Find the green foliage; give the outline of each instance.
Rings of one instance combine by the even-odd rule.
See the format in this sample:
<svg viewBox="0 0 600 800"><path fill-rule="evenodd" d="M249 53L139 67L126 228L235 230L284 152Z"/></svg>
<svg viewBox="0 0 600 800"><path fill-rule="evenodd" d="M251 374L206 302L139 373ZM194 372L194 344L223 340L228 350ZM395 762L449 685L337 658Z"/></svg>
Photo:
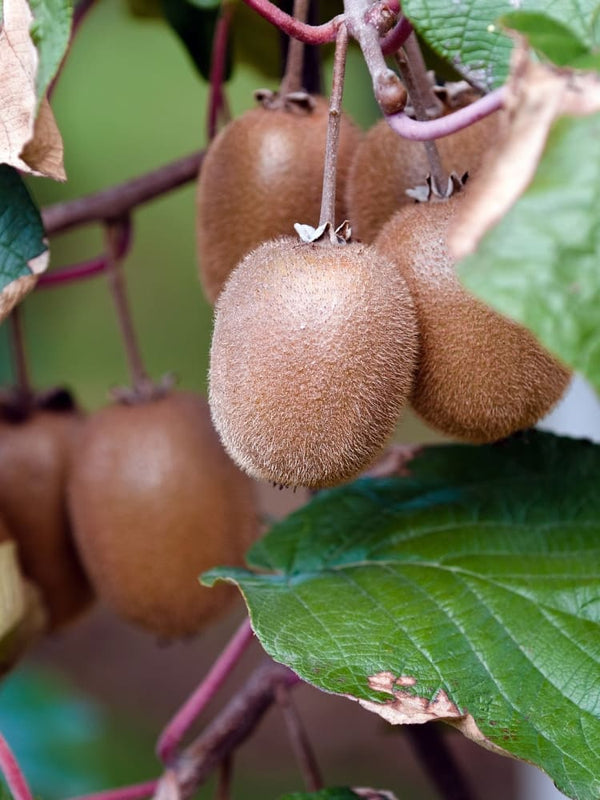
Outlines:
<svg viewBox="0 0 600 800"><path fill-rule="evenodd" d="M36 89L38 100L43 97L56 73L68 46L72 17L72 0L30 0L30 6L34 17L34 21L31 27L31 34L39 55L39 64L36 79Z"/></svg>
<svg viewBox="0 0 600 800"><path fill-rule="evenodd" d="M527 39L531 47L541 56L558 65L573 65L590 52L588 48L574 32L564 24L541 13L521 11L515 11L504 16L499 22L507 28L523 34Z"/></svg>
<svg viewBox="0 0 600 800"><path fill-rule="evenodd" d="M514 4L508 0L461 0L455 3L448 0L405 0L402 5L404 12L431 47L454 66L466 79L482 89L490 90L503 84L507 79L512 43L499 21L514 11ZM571 33L568 43L563 39L561 46L570 46L573 38L590 50L597 45L597 24L598 0L529 0L527 11L536 13L537 24L543 21L546 28L554 22ZM558 53L554 41L553 53Z"/></svg>
<svg viewBox="0 0 600 800"><path fill-rule="evenodd" d="M380 712L392 698L369 685L373 677L389 675L403 681L394 688L400 701L413 696L435 706L443 691L459 713L471 713L484 738L511 754L541 766L571 798L594 800L600 791L600 707L600 498L596 491L600 475L600 449L586 442L535 433L489 447L453 446L431 448L411 464L410 479L366 480L325 493L281 523L250 551L249 560L256 572L223 568L207 574L208 581L223 576L239 584L250 611L253 627L266 651L320 689L373 702Z"/></svg>
<svg viewBox="0 0 600 800"><path fill-rule="evenodd" d="M0 290L16 279L33 273L28 265L31 260L44 252L48 248L43 240L44 232L40 214L18 172L9 166L0 164Z"/></svg>
<svg viewBox="0 0 600 800"><path fill-rule="evenodd" d="M554 125L536 175L525 193L499 223L484 237L476 253L459 264L459 272L468 288L498 310L530 328L542 343L567 363L584 374L600 390L600 333L598 305L600 294L600 217L600 114L579 118L562 118Z"/></svg>
<svg viewBox="0 0 600 800"><path fill-rule="evenodd" d="M209 80L212 54L212 47L215 28L220 14L220 2L211 0L195 0L191 2L187 0L161 0L164 16L181 40L198 71L205 80ZM229 48L228 64L225 77L227 80L231 70L231 53Z"/></svg>

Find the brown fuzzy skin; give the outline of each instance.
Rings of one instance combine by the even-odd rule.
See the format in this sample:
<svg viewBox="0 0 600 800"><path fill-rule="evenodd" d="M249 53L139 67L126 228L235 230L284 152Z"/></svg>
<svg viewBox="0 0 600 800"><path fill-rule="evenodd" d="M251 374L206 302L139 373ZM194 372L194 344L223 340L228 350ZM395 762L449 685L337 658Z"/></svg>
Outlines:
<svg viewBox="0 0 600 800"><path fill-rule="evenodd" d="M351 164L347 182L346 199L354 237L368 243L373 243L379 231L397 210L406 205L412 205L415 201L406 194L406 190L425 183L430 170L423 143L404 139L394 132L385 120L381 120L370 129L358 148ZM454 134L438 140L437 145L442 162L448 172L454 172L461 178L467 171L471 177L477 171L486 152L495 143L499 124L499 116L497 112Z"/></svg>
<svg viewBox="0 0 600 800"><path fill-rule="evenodd" d="M446 247L446 233L461 202L459 194L448 201L414 205L397 212L378 235L375 246L386 258L393 259L410 287L417 307L421 344L420 363L411 399L414 409L433 427L449 435L475 442L491 442L532 426L552 408L562 395L570 379L570 372L544 349L529 331L492 310L465 290L456 276L455 265Z"/></svg>
<svg viewBox="0 0 600 800"><path fill-rule="evenodd" d="M245 254L265 241L281 235L294 235L294 223L317 225L319 220L329 102L323 97L315 97L315 108L309 112L259 108L252 109L227 125L210 145L201 170L197 198L197 241L200 276L207 299L214 303L229 275ZM347 116L342 115L337 171L336 220L338 224L347 218L344 196L349 165L363 134Z"/></svg>
<svg viewBox="0 0 600 800"><path fill-rule="evenodd" d="M92 592L75 549L66 503L66 486L74 449L77 445L83 419L78 412L35 411L24 421L18 423L0 420L0 511L11 535L17 541L19 557L24 574L38 586L49 614L49 629L54 630L68 623L88 607L92 599Z"/></svg>
<svg viewBox="0 0 600 800"><path fill-rule="evenodd" d="M390 437L411 389L417 346L416 320L412 299L399 272L370 247L359 245L306 244L288 236L264 244L248 255L233 273L217 303L211 355L209 400L215 425L233 459L252 476L278 484L319 488L338 484L355 476L374 460Z"/></svg>
<svg viewBox="0 0 600 800"><path fill-rule="evenodd" d="M69 487L69 501L79 551L98 594L113 610L125 619L169 640L195 634L228 607L237 593L233 586L201 587L197 577L204 571L218 564L241 564L246 550L259 533L252 485L227 457L212 426L206 400L188 392L175 392L141 404L109 406L90 417L84 430Z"/></svg>

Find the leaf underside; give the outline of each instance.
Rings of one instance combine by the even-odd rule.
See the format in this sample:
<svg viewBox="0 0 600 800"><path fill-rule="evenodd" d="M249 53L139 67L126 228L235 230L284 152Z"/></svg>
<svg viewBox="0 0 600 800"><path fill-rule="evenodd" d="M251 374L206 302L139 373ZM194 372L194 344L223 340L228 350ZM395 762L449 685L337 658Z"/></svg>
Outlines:
<svg viewBox="0 0 600 800"><path fill-rule="evenodd" d="M230 568L215 569L205 576L209 581L222 576L238 584L245 598L257 636L270 655L319 688L377 704L371 710L386 711L394 697L372 688L374 676L398 678L396 699L417 697L434 704L444 694L459 713L472 715L482 737L492 745L544 769L569 797L596 800L600 794L600 501L600 448L587 442L533 433L495 445L435 447L411 463L410 478L366 480L320 494L307 506L279 524L249 552L249 560L257 572Z"/></svg>

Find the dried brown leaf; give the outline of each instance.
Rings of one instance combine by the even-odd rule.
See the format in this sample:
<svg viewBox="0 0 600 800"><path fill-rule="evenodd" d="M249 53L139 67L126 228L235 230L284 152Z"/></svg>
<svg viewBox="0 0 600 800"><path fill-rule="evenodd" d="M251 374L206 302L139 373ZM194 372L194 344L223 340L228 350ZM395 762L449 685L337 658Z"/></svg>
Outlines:
<svg viewBox="0 0 600 800"><path fill-rule="evenodd" d="M7 285L0 293L0 322L6 318L11 311L34 287L40 274L46 270L49 260L49 250L45 251L27 263L32 271L33 275L28 275L18 278Z"/></svg>
<svg viewBox="0 0 600 800"><path fill-rule="evenodd" d="M580 72L532 61L525 46L521 44L515 48L505 97L506 125L494 150L480 169L474 181L470 184L464 201L449 235L448 245L457 260L473 252L484 234L500 220L518 199L532 180L543 152L551 126L558 117L565 115L585 116L600 111L600 75L594 72Z"/></svg>
<svg viewBox="0 0 600 800"><path fill-rule="evenodd" d="M62 140L47 101L42 102L38 112L35 82L38 65L38 54L30 35L30 28L33 18L26 0L4 0L3 13L3 25L0 31L0 62L2 66L2 81L0 91L0 163L5 163L25 172L64 180L65 176L62 160Z"/></svg>

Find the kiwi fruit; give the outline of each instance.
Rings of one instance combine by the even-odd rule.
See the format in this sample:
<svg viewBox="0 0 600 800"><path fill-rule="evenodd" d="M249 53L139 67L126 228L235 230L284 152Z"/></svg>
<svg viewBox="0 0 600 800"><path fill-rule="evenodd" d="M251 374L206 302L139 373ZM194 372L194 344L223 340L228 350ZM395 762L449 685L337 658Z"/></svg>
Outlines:
<svg viewBox="0 0 600 800"><path fill-rule="evenodd" d="M23 415L15 415L12 408L0 408L0 511L10 535L17 542L19 559L24 573L39 589L48 612L49 630L55 630L77 617L92 601L92 592L74 546L66 499L66 485L83 420L81 413L69 402L54 408L36 408Z"/></svg>
<svg viewBox="0 0 600 800"><path fill-rule="evenodd" d="M346 199L353 235L363 241L373 243L378 232L388 219L402 206L415 203L406 191L425 184L430 169L423 143L406 139L396 134L385 120L381 120L369 130L357 149L349 171L346 187ZM477 171L485 154L493 145L497 135L500 112L495 112L464 129L436 141L441 160L448 172L453 172L462 178L467 172L470 176ZM444 113L455 110L445 106Z"/></svg>
<svg viewBox="0 0 600 800"><path fill-rule="evenodd" d="M219 564L240 565L246 550L259 531L252 483L227 457L212 426L206 400L192 393L174 391L143 403L111 405L90 416L83 431L68 490L77 546L97 593L119 616L165 639L186 637L196 633L227 608L238 593L232 586L219 585L212 589L201 586L197 577L205 570Z"/></svg>
<svg viewBox="0 0 600 800"><path fill-rule="evenodd" d="M319 220L329 102L323 97L306 95L306 102L281 104L277 107L258 107L248 111L225 127L209 147L201 169L197 195L197 241L200 276L207 299L214 303L230 273L245 254L263 242L281 235L293 235L295 222L314 224ZM344 200L346 180L351 159L363 134L344 113L341 122L336 181L337 189L336 220L341 223L347 216Z"/></svg>
<svg viewBox="0 0 600 800"><path fill-rule="evenodd" d="M327 487L354 477L375 459L392 433L411 388L417 349L417 329L413 303L404 279L391 262L379 256L373 248L360 244L304 243L290 236L266 242L246 256L231 276L217 302L209 372L209 398L214 424L232 458L252 476L284 486Z"/></svg>
<svg viewBox="0 0 600 800"><path fill-rule="evenodd" d="M474 442L492 442L533 425L552 408L562 395L570 379L570 371L546 351L526 328L502 316L468 293L458 280L454 263L446 244L447 232L462 201L462 193L447 200L407 206L396 213L381 230L375 242L376 249L388 260L393 260L412 292L417 309L420 337L419 366L411 397L411 405L427 423L445 434Z"/></svg>

